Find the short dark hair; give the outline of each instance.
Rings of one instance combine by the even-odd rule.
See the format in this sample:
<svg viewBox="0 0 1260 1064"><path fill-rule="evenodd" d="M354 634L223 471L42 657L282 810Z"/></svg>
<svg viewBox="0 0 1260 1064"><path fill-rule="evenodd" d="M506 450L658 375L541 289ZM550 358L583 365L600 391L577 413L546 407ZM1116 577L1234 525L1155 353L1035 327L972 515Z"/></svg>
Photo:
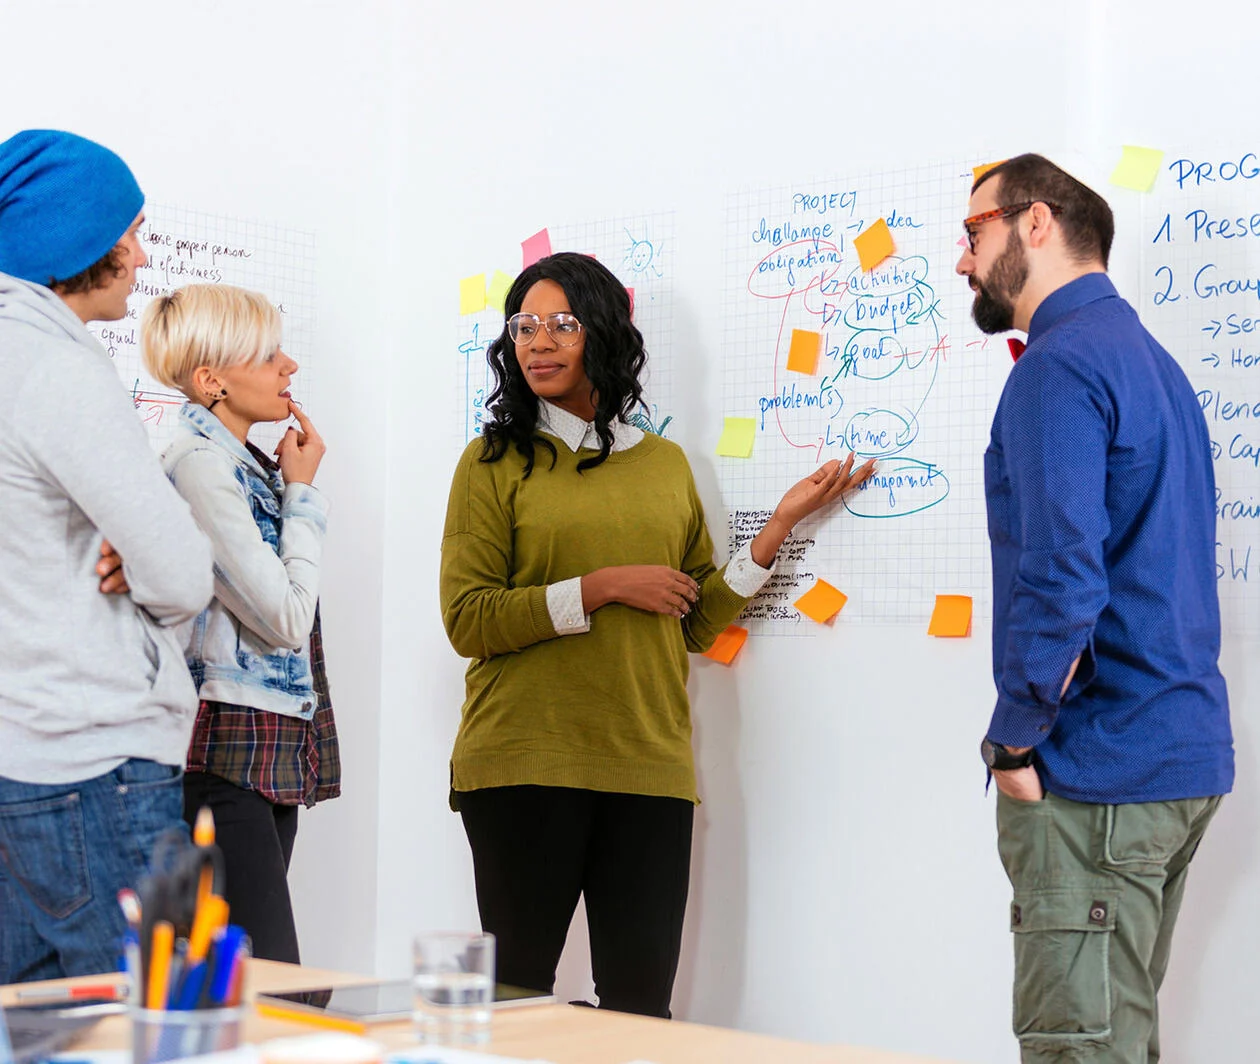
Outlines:
<svg viewBox="0 0 1260 1064"><path fill-rule="evenodd" d="M110 281L122 275L125 268L122 261L125 250L120 244L115 246L101 258L80 272L64 280L50 279L47 286L61 295L79 294L106 287Z"/></svg>
<svg viewBox="0 0 1260 1064"><path fill-rule="evenodd" d="M594 426L600 441L599 455L583 459L576 465L579 472L599 465L609 457L613 441L612 423L626 418L641 405L642 387L639 377L647 361L642 335L632 322L629 292L609 269L589 255L563 251L536 261L518 276L505 297L505 319L519 312L527 291L540 281L549 280L561 286L571 309L585 330L584 371L592 386L595 400ZM551 453L553 467L557 453L551 443L537 433L538 399L523 376L506 322L502 333L490 344L486 355L496 383L485 404L492 417L482 427L482 462L498 462L511 446L525 459L524 477L533 471L536 444Z"/></svg>
<svg viewBox="0 0 1260 1064"><path fill-rule="evenodd" d="M1001 178L1001 198L1007 205L1031 201L1057 204L1063 210L1057 215L1069 252L1080 261L1100 260L1106 269L1114 234L1114 216L1107 202L1093 190L1041 155L1026 153L1004 161L981 175L972 185L972 193L992 178Z"/></svg>

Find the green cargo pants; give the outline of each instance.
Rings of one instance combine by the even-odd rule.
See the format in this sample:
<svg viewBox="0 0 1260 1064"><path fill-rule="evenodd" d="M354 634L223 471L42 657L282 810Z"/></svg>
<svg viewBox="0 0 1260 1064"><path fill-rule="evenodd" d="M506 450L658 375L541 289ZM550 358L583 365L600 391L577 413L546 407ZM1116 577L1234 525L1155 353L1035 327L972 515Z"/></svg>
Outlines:
<svg viewBox="0 0 1260 1064"><path fill-rule="evenodd" d="M1011 917L1015 956L1014 1031L1020 1042L1022 1064L1063 1064L1085 1060L1094 1064L1155 1064L1159 1059L1157 994L1168 963L1173 931L1183 895L1188 867L1205 829L1218 808L1220 797L1110 806L1078 803L1049 794L1040 802L1019 802L998 792L997 815L999 853L1014 890Z"/></svg>

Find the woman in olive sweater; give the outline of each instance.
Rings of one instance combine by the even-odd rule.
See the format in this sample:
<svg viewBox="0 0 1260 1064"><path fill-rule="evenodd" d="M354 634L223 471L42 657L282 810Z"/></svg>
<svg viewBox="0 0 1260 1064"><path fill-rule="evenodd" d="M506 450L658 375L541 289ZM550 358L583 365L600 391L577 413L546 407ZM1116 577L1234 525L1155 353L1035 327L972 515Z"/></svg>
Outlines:
<svg viewBox="0 0 1260 1064"><path fill-rule="evenodd" d="M668 1017L688 888L693 812L697 800L687 693L688 652L704 651L766 582L778 548L796 522L860 484L874 467L832 460L788 491L761 532L719 570L689 465L681 447L627 423L640 401L645 354L624 286L592 257L564 252L538 261L517 278L506 299L507 323L487 354L496 379L482 436L465 450L452 483L442 549L441 602L446 630L456 651L469 659L466 700L451 763L453 806L460 811L471 846L482 925L498 937L498 980L549 991L579 896L585 894L595 984L602 1008Z"/></svg>

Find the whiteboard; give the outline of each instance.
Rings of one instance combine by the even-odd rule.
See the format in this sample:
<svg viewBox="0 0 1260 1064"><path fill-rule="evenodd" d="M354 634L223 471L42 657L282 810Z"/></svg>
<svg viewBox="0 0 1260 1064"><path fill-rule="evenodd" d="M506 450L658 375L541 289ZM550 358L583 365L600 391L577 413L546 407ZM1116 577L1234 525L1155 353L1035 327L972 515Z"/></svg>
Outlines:
<svg viewBox="0 0 1260 1064"><path fill-rule="evenodd" d="M241 219L179 206L149 202L139 238L149 262L137 271L124 319L116 322L95 322L88 326L109 353L155 448L160 451L170 442L178 411L187 398L152 379L145 369L140 347L140 320L146 306L156 297L166 295L187 284L228 284L260 292L279 309L282 320L282 348L299 364L290 391L299 406L307 405L315 383L314 344L316 324L314 233L251 219ZM258 424L250 433L251 440L268 452L283 435L283 425Z"/></svg>

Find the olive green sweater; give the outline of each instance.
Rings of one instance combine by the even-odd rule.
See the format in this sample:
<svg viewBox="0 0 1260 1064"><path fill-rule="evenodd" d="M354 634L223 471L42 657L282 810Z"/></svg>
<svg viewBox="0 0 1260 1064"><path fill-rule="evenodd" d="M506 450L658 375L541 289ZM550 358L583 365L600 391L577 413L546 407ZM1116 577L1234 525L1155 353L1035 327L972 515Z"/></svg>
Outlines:
<svg viewBox="0 0 1260 1064"><path fill-rule="evenodd" d="M697 799L687 693L688 653L706 650L749 600L734 593L713 563L713 548L687 459L679 446L649 433L636 445L579 474L576 463L595 452L583 449L574 454L558 440L556 465L541 447L531 476L523 478L524 460L512 450L496 463L479 463L482 441L474 440L463 453L452 484L443 539L440 594L445 628L456 651L469 659L462 719L451 762L453 792L528 784ZM546 586L602 568L628 564L661 564L689 573L701 587L700 600L684 620L612 603L594 612L586 634L558 637L547 608Z"/></svg>

